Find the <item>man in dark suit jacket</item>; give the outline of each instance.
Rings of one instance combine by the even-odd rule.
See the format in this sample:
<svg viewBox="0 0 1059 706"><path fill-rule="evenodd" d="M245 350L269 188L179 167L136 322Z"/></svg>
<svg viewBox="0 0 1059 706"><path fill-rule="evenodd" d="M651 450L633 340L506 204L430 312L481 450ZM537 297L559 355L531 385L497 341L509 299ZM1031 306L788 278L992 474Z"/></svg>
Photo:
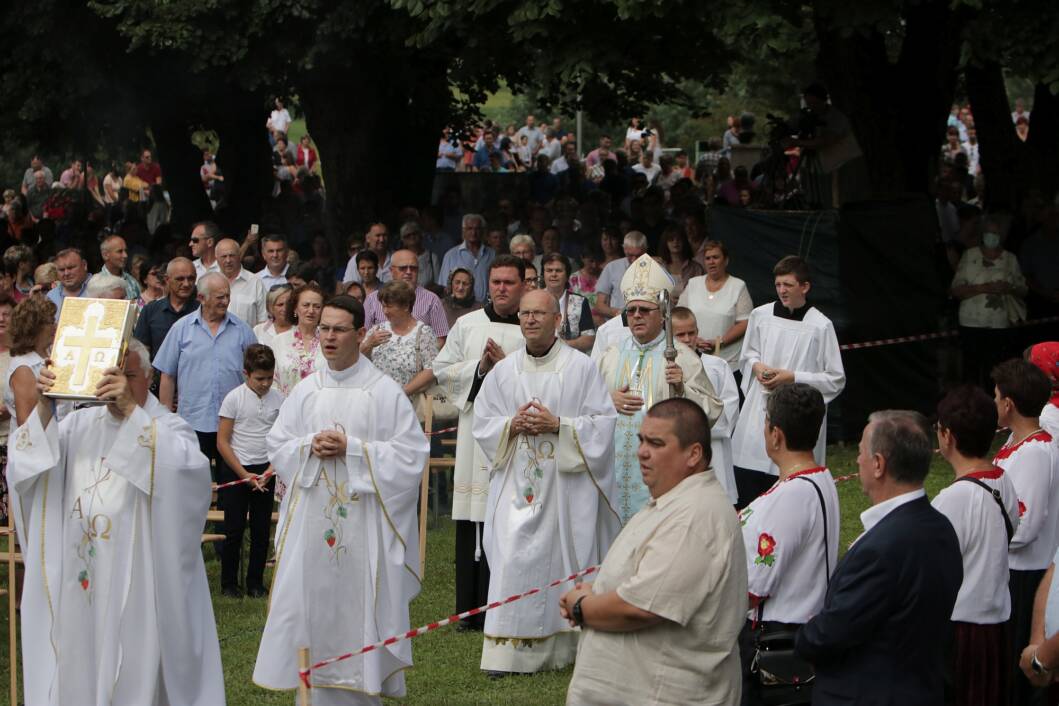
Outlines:
<svg viewBox="0 0 1059 706"><path fill-rule="evenodd" d="M801 628L796 637L796 650L816 666L812 704L819 706L847 704L861 706L936 706L943 703L945 657L951 635L950 618L962 580L962 560L957 537L949 521L931 506L922 487L932 459L931 436L925 419L918 412L886 411L872 414L861 438L858 459L860 481L873 506L860 515L865 529L835 569L822 611Z"/></svg>

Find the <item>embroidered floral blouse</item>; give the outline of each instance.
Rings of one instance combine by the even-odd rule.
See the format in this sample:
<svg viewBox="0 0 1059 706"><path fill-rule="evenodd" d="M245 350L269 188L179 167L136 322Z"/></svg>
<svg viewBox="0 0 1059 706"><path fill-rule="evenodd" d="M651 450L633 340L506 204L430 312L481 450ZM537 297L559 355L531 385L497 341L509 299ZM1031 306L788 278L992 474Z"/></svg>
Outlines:
<svg viewBox="0 0 1059 706"><path fill-rule="evenodd" d="M298 382L313 373L322 363L323 359L319 349L319 337L306 339L296 327L276 336L271 343L276 359L275 386L286 397Z"/></svg>
<svg viewBox="0 0 1059 706"><path fill-rule="evenodd" d="M374 326L369 334L375 330L391 331L390 339L374 348L371 353L372 362L380 370L403 386L410 382L415 375L425 368L430 367L438 353L438 345L436 336L430 326L417 321L415 327L405 335L394 334L390 321L386 321Z"/></svg>

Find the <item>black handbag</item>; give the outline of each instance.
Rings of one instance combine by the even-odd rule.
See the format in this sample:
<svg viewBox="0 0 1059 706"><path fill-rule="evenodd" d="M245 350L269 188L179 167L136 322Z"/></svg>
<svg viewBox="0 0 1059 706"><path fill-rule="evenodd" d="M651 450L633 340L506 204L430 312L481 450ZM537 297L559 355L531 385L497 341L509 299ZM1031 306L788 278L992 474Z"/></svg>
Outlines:
<svg viewBox="0 0 1059 706"><path fill-rule="evenodd" d="M758 703L764 706L796 706L810 704L815 673L813 665L799 655L794 648L795 634L799 626L779 624L766 624L762 622L763 602L758 607L758 631L755 637L755 653L750 669L758 684ZM823 516L824 552L827 582L830 582L829 549L826 506L819 486L807 477L797 476L812 485L818 496Z"/></svg>

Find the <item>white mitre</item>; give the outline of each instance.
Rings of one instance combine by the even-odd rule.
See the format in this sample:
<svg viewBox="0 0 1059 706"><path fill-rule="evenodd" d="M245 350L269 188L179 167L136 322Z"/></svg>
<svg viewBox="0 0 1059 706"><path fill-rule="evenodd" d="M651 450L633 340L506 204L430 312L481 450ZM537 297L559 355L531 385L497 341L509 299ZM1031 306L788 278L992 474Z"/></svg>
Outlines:
<svg viewBox="0 0 1059 706"><path fill-rule="evenodd" d="M663 291L671 295L674 288L674 282L662 266L653 258L647 254L643 254L627 269L621 281L621 290L627 305L635 300L657 303L661 301Z"/></svg>

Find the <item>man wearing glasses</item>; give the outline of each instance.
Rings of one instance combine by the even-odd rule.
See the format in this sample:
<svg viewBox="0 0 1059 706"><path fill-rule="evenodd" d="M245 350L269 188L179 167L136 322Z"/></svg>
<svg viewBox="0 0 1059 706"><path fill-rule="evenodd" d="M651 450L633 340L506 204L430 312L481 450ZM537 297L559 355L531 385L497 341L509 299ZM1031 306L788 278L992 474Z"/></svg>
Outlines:
<svg viewBox="0 0 1059 706"><path fill-rule="evenodd" d="M148 349L152 360L172 326L180 319L199 308L199 301L194 297L196 280L195 267L191 261L183 257L176 257L168 263L163 279L167 295L146 304L138 317L134 331L134 337L142 342Z"/></svg>
<svg viewBox="0 0 1059 706"><path fill-rule="evenodd" d="M417 284L419 269L419 260L416 254L410 250L400 250L392 254L390 268L390 281L406 281L415 291L415 299L412 310L413 318L429 326L437 336L439 347L443 346L449 331L448 321L440 299L433 293ZM387 320L377 290L367 296L364 304L367 331L377 324Z"/></svg>
<svg viewBox="0 0 1059 706"><path fill-rule="evenodd" d="M202 221L194 225L192 229L189 243L194 259L193 263L197 279L209 272L220 272L220 266L215 256L215 246L221 234L219 226L211 221Z"/></svg>
<svg viewBox="0 0 1059 706"><path fill-rule="evenodd" d="M614 437L615 471L618 511L624 525L651 497L641 475L637 452L639 444L637 435L646 411L657 402L672 397L689 399L703 408L712 427L724 408L696 354L681 342L674 341L678 356L674 362L665 361L666 338L663 330L664 314L661 304L663 292L671 293L674 283L653 257L643 254L629 267L621 281L631 336L611 346L598 361L599 368L608 387L618 416Z"/></svg>

